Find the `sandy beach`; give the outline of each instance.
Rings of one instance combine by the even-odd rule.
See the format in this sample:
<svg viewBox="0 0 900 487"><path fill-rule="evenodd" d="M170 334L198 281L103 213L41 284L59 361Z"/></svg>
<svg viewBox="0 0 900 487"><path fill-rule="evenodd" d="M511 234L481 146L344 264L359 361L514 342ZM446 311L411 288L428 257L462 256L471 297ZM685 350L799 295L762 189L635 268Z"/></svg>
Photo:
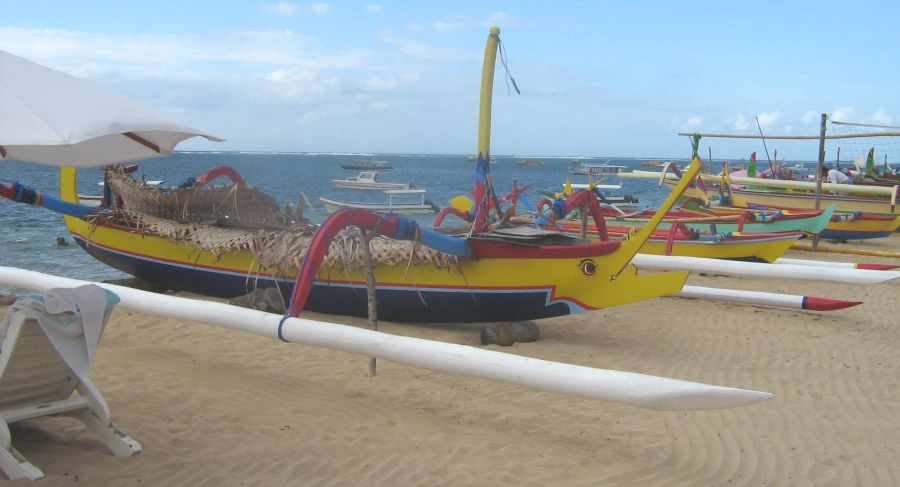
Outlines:
<svg viewBox="0 0 900 487"><path fill-rule="evenodd" d="M241 332L142 314L118 306L104 334L90 375L109 403L115 421L143 446L143 453L122 459L111 455L80 422L65 418L40 419L12 426L14 445L46 475L41 485L141 485L145 486L428 485L897 485L900 481L900 282L864 286L798 281L692 275L689 284L861 300L865 304L844 310L823 313L674 298L663 298L602 311L538 321L543 337L537 342L489 349L578 364L772 392L774 400L736 409L682 412L651 411L379 361L377 377L367 377L368 358L296 344L288 344ZM381 331L480 347L477 325L420 326L380 322ZM897 259L846 254L789 251L787 257L836 261L898 263ZM900 252L900 234L887 239L842 246ZM309 313L305 317L366 326L365 320Z"/></svg>

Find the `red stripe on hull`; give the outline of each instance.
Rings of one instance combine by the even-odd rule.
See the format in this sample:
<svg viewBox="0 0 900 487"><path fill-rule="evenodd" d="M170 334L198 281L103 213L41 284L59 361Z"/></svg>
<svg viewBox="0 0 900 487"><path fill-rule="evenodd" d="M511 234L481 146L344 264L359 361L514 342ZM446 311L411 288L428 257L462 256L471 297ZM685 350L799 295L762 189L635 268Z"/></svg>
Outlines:
<svg viewBox="0 0 900 487"><path fill-rule="evenodd" d="M866 263L858 263L856 266L857 269L878 270L890 270L898 268L900 265L888 264Z"/></svg>

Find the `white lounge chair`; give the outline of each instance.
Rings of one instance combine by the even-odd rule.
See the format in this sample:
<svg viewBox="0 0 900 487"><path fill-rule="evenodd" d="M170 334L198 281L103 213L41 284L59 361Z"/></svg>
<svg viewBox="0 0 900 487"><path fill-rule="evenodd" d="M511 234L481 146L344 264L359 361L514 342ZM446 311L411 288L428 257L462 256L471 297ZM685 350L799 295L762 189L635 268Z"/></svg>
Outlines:
<svg viewBox="0 0 900 487"><path fill-rule="evenodd" d="M116 456L128 456L141 451L141 446L112 423L108 406L99 392L86 375L94 351L89 344L84 354L74 360L59 351L38 320L42 318L37 310L18 306L18 302L10 310L4 325L0 325L0 469L11 479L27 478L33 480L43 477L43 472L25 459L12 445L8 424L49 415L70 415L82 420ZM87 323L83 313L67 313L62 316L75 324L67 330L63 340L69 340L79 333L92 329L96 335L95 346L109 313L110 306L100 309L102 316L100 323ZM96 319L97 313L91 313Z"/></svg>

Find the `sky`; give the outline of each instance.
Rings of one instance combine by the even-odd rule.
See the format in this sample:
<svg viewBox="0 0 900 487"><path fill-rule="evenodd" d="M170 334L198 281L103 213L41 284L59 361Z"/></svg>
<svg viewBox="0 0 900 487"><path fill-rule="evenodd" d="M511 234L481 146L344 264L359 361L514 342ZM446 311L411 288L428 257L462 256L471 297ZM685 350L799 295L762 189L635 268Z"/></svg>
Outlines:
<svg viewBox="0 0 900 487"><path fill-rule="evenodd" d="M841 121L900 125L900 6L894 1L583 1L339 1L319 2L220 0L91 1L0 0L0 49L123 93L179 120L226 139L222 144L195 138L178 145L179 150L382 153L471 154L476 151L479 89L485 42L490 26L500 27L507 69L522 93L516 95L500 62L495 75L491 153L501 155L674 158L690 156L690 143L679 132L818 136L821 113ZM764 147L759 140L702 139L701 152L716 157L744 158ZM769 141L766 148L790 159L815 160L818 142Z"/></svg>

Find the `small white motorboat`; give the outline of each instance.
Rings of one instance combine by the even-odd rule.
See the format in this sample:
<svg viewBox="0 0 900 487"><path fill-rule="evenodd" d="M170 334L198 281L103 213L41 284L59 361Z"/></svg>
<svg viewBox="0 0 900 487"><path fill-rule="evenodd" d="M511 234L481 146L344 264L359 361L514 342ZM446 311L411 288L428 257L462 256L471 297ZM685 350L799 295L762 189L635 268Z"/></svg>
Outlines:
<svg viewBox="0 0 900 487"><path fill-rule="evenodd" d="M388 195L388 199L386 203L374 203L336 200L323 197L319 198L329 213L336 211L342 208L351 208L364 209L380 213L417 214L425 214L438 212L441 209L432 202L424 197L425 189L408 189L406 190L385 190L384 193ZM419 197L414 202L396 202L394 198L417 194Z"/></svg>
<svg viewBox="0 0 900 487"><path fill-rule="evenodd" d="M618 179L621 173L625 172L627 166L614 165L604 164L582 164L578 167L571 170L572 174L583 175L589 175L589 181L587 184L581 183L571 183L570 185L573 190L588 189L594 181L605 181L608 179ZM634 207L638 205L639 199L630 193L622 193L623 188L620 182L613 182L610 184L593 184L595 194L601 197L603 202L621 207Z"/></svg>
<svg viewBox="0 0 900 487"><path fill-rule="evenodd" d="M377 180L380 173L376 171L363 171L356 176L344 179L333 179L335 186L339 188L354 189L383 190L407 190L414 186L410 183L381 182Z"/></svg>
<svg viewBox="0 0 900 487"><path fill-rule="evenodd" d="M601 178L618 176L622 172L627 169L627 166L610 165L606 163L600 164L595 164L583 163L575 167L570 169L570 173L574 175L587 175Z"/></svg>

